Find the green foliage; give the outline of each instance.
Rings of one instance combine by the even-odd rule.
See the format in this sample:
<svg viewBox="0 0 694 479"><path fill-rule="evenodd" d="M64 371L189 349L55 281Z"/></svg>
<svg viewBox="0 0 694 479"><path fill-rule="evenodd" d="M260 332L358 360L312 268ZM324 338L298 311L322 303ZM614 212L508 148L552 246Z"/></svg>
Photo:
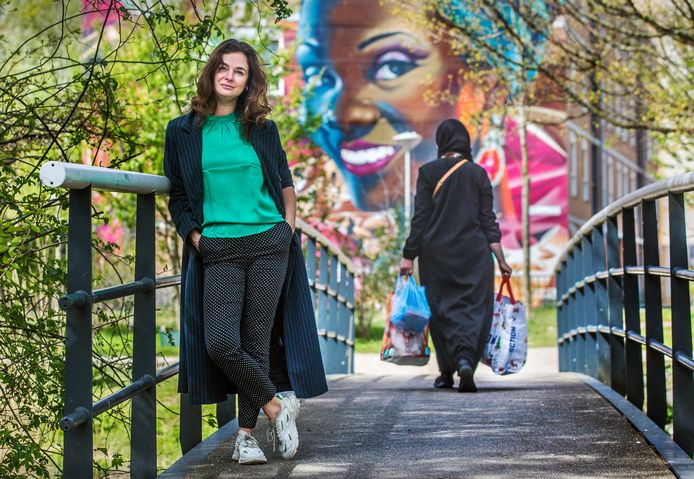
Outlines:
<svg viewBox="0 0 694 479"><path fill-rule="evenodd" d="M162 173L164 131L168 120L181 114L193 93L196 75L203 60L218 41L228 36L236 2L209 2L189 11L157 1L137 9L140 2L128 2L129 8L119 7L120 20L106 28L96 22L90 34L81 31L84 15L77 2L31 1L12 0L0 6L0 145L0 307L0 398L3 426L0 430L0 478L15 478L60 476L62 435L57 426L63 414L63 373L65 318L56 301L65 291L68 192L42 186L37 172L46 161L82 162L151 173ZM130 233L135 221L135 198L131 195L94 193L93 198L93 271L95 288L131 281L133 273L133 239ZM98 399L130 383L129 358L132 353L132 298L104 303L94 308L93 333L94 400ZM128 469L129 451L116 437L129 437L129 404L125 404L95 419L95 474L105 476ZM174 273L179 264L177 239L166 212L165 199L158 199L158 264ZM264 18L285 18L291 13L285 1L248 0L246 4L254 6L242 21L254 26ZM279 109L286 118L281 127L286 142L303 131L291 128L293 103ZM281 75L288 59L272 59L271 75ZM263 49L263 38L252 39L259 49ZM123 240L107 235L122 230ZM263 36L273 31L264 27Z"/></svg>
<svg viewBox="0 0 694 479"><path fill-rule="evenodd" d="M0 330L0 359L3 363L0 373L0 393L3 427L0 431L0 448L5 453L0 465L0 477L9 478L33 476L47 476L58 467L60 434L55 429L62 410L62 371L64 316L58 309L54 299L64 293L66 230L64 212L67 205L67 193L48 190L40 184L37 172L42 163L52 160L67 161L76 151L83 138L98 130L99 117L89 105L90 100L99 97L101 85L100 67L94 64L66 75L64 61L45 58L42 54L51 47L54 38L50 35L25 44L13 52L4 51L0 77L0 141L4 145L0 151L0 248ZM18 15L15 28L32 19ZM55 52L55 56L67 55L64 45ZM69 33L74 26L66 24Z"/></svg>
<svg viewBox="0 0 694 479"><path fill-rule="evenodd" d="M375 235L380 239L381 249L369 259L371 262L370 266L361 277L361 283L357 292L358 298L356 302L356 336L365 340L371 337L374 320L378 318L384 320L386 312L387 301L390 293L394 290L395 283L397 279L399 262L402 257L401 248L405 241L404 216L401 209L393 209L393 215L395 219L394 224L381 228Z"/></svg>
<svg viewBox="0 0 694 479"><path fill-rule="evenodd" d="M432 37L448 43L452 50L462 55L477 77L484 76L497 78L512 91L514 83L526 81L528 69L539 72L537 81L528 81L526 95L538 94L544 102L566 102L574 107L568 117L581 117L591 113L616 127L646 130L670 156L669 161L691 167L691 154L694 149L691 94L694 83L694 42L690 2L675 0L671 2L635 2L628 0L612 0L588 2L577 0L515 2L491 0L426 0L416 2L384 1L393 12L431 32Z"/></svg>
<svg viewBox="0 0 694 479"><path fill-rule="evenodd" d="M271 0L270 2L272 10L275 12L276 20L277 21L291 17L292 12L286 0Z"/></svg>

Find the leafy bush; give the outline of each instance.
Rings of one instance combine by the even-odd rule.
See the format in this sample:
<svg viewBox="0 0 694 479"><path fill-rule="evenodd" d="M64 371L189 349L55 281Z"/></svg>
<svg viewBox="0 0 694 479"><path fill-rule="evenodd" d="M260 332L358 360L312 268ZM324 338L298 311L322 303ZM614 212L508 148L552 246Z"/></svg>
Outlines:
<svg viewBox="0 0 694 479"><path fill-rule="evenodd" d="M290 13L286 0L271 0L272 11L258 0L244 2L252 8L237 10L238 2L212 2L187 11L161 2L127 3L128 7L105 7L109 2L96 2L108 24L92 23L100 15L90 1L82 11L78 2L31 1L12 0L0 6L0 21L3 25L0 47L0 200L0 356L0 397L3 426L0 430L0 478L15 478L60 476L62 436L56 424L63 414L63 373L65 314L58 309L56 299L66 291L67 191L46 189L39 181L39 168L48 161L80 162L161 174L163 141L166 121L180 114L192 94L196 72L215 40L226 38L232 21L257 21L261 17L285 18ZM93 221L96 228L93 245L95 287L130 281L132 274L132 239L128 233L135 220L134 196L93 193ZM128 299L98 305L94 312L94 380L95 400L130 382L128 358L132 352L131 336L132 302ZM109 451L109 435L112 428L128 429L128 407L97 417L95 430L107 428L105 437L95 440L100 475L127 469L127 451ZM177 239L168 219L164 199L158 199L159 263L174 274L179 262ZM117 244L107 234L114 231L124 232Z"/></svg>

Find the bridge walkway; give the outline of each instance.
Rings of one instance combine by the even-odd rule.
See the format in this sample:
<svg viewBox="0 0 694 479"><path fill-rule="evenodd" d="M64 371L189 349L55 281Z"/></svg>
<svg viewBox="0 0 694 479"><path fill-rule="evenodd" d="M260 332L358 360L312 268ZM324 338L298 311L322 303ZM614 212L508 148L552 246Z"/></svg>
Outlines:
<svg viewBox="0 0 694 479"><path fill-rule="evenodd" d="M496 377L482 365L477 380L480 391L475 394L462 394L454 390L435 390L430 386L438 372L434 361L424 368L394 366L380 362L376 355L357 355L355 376L331 377L329 394L303 402L299 422L301 445L295 460L282 461L264 440L268 422L261 418L257 434L270 461L264 466L240 466L231 460L234 431L228 426L202 448L169 469L162 477L185 477L191 479L296 477L339 478L586 478L674 478L667 465L628 420L577 375L557 373L556 349L531 350L526 370L515 376Z"/></svg>

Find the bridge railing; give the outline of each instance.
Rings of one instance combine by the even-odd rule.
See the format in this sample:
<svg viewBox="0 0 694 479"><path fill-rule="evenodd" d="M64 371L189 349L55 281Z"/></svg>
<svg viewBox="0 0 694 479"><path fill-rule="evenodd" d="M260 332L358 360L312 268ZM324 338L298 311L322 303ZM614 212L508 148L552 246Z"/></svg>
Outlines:
<svg viewBox="0 0 694 479"><path fill-rule="evenodd" d="M609 205L586 222L570 241L558 264L556 272L558 336L560 370L579 372L593 376L609 386L647 414L660 428L664 428L668 418L667 383L672 384L672 428L674 441L691 457L694 452L694 361L692 357L692 332L690 286L694 273L689 267L685 215L685 193L694 190L694 173L689 173L646 186ZM665 343L662 286L669 286L671 309L671 346ZM666 226L669 231L669 264L660 264L659 229ZM658 200L667 198L667 222L664 214L658 215ZM645 331L641 331L641 304L645 305ZM671 374L667 378L666 357L672 362Z"/></svg>
<svg viewBox="0 0 694 479"><path fill-rule="evenodd" d="M134 478L151 478L157 476L156 423L156 384L175 376L179 371L178 363L156 371L156 289L180 286L180 276L155 277L155 195L169 193L170 184L166 177L69 163L49 162L42 167L40 177L45 186L69 188L68 251L67 293L57 301L66 314L65 387L65 415L60 422L64 435L63 476L73 479L93 477L93 421L95 417L131 399L130 476ZM354 337L354 280L356 271L352 262L315 229L298 219L297 224L305 250L308 275L315 302L318 332L326 373L353 373ZM137 194L135 241L135 277L132 282L94 290L92 285L92 189ZM93 401L92 306L96 303L134 295L132 383L106 397ZM189 405L187 394L180 397L180 441L183 455L202 441L202 407ZM235 397L230 396L226 402L217 405L217 421L220 427L236 418Z"/></svg>

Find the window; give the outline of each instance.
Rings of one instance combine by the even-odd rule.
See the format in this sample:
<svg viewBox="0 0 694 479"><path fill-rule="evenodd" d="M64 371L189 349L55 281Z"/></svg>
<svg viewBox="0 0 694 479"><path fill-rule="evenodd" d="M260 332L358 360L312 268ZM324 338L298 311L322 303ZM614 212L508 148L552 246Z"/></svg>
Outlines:
<svg viewBox="0 0 694 479"><path fill-rule="evenodd" d="M614 200L614 161L611 155L606 155L607 177L607 192L608 204L612 203Z"/></svg>
<svg viewBox="0 0 694 479"><path fill-rule="evenodd" d="M616 121L621 122L623 118L623 98L622 94L618 90L616 86L614 91L615 99L615 113L614 117ZM615 129L615 133L619 139L621 137L623 128L618 125Z"/></svg>
<svg viewBox="0 0 694 479"><path fill-rule="evenodd" d="M629 118L636 120L637 116L636 113L636 103L633 96L630 95L628 98L628 106L627 106L629 114L628 113ZM636 129L630 128L628 131L628 141L631 146L635 146L636 142Z"/></svg>
<svg viewBox="0 0 694 479"><path fill-rule="evenodd" d="M590 148L589 143L587 139L582 139L581 144L582 166L583 201L590 201Z"/></svg>
<svg viewBox="0 0 694 479"><path fill-rule="evenodd" d="M621 128L621 138L622 142L626 143L628 141L629 135L629 129L625 128Z"/></svg>
<svg viewBox="0 0 694 479"><path fill-rule="evenodd" d="M285 43L283 33L279 30L276 37L271 39L267 49L263 50L262 55L265 61L268 75L269 86L268 91L268 96L275 97L283 97L285 94L285 81L283 77L278 74L282 72L281 66L272 66L277 63L277 59L276 55L281 54L285 49Z"/></svg>
<svg viewBox="0 0 694 479"><path fill-rule="evenodd" d="M569 137L569 172L570 194L573 198L578 196L578 162L577 141L576 136L574 132L570 132Z"/></svg>
<svg viewBox="0 0 694 479"><path fill-rule="evenodd" d="M602 101L606 116L605 121L605 130L609 131L613 129L615 125L611 124L614 119L614 95L612 87L612 82L608 80L605 83L605 91L602 95Z"/></svg>

